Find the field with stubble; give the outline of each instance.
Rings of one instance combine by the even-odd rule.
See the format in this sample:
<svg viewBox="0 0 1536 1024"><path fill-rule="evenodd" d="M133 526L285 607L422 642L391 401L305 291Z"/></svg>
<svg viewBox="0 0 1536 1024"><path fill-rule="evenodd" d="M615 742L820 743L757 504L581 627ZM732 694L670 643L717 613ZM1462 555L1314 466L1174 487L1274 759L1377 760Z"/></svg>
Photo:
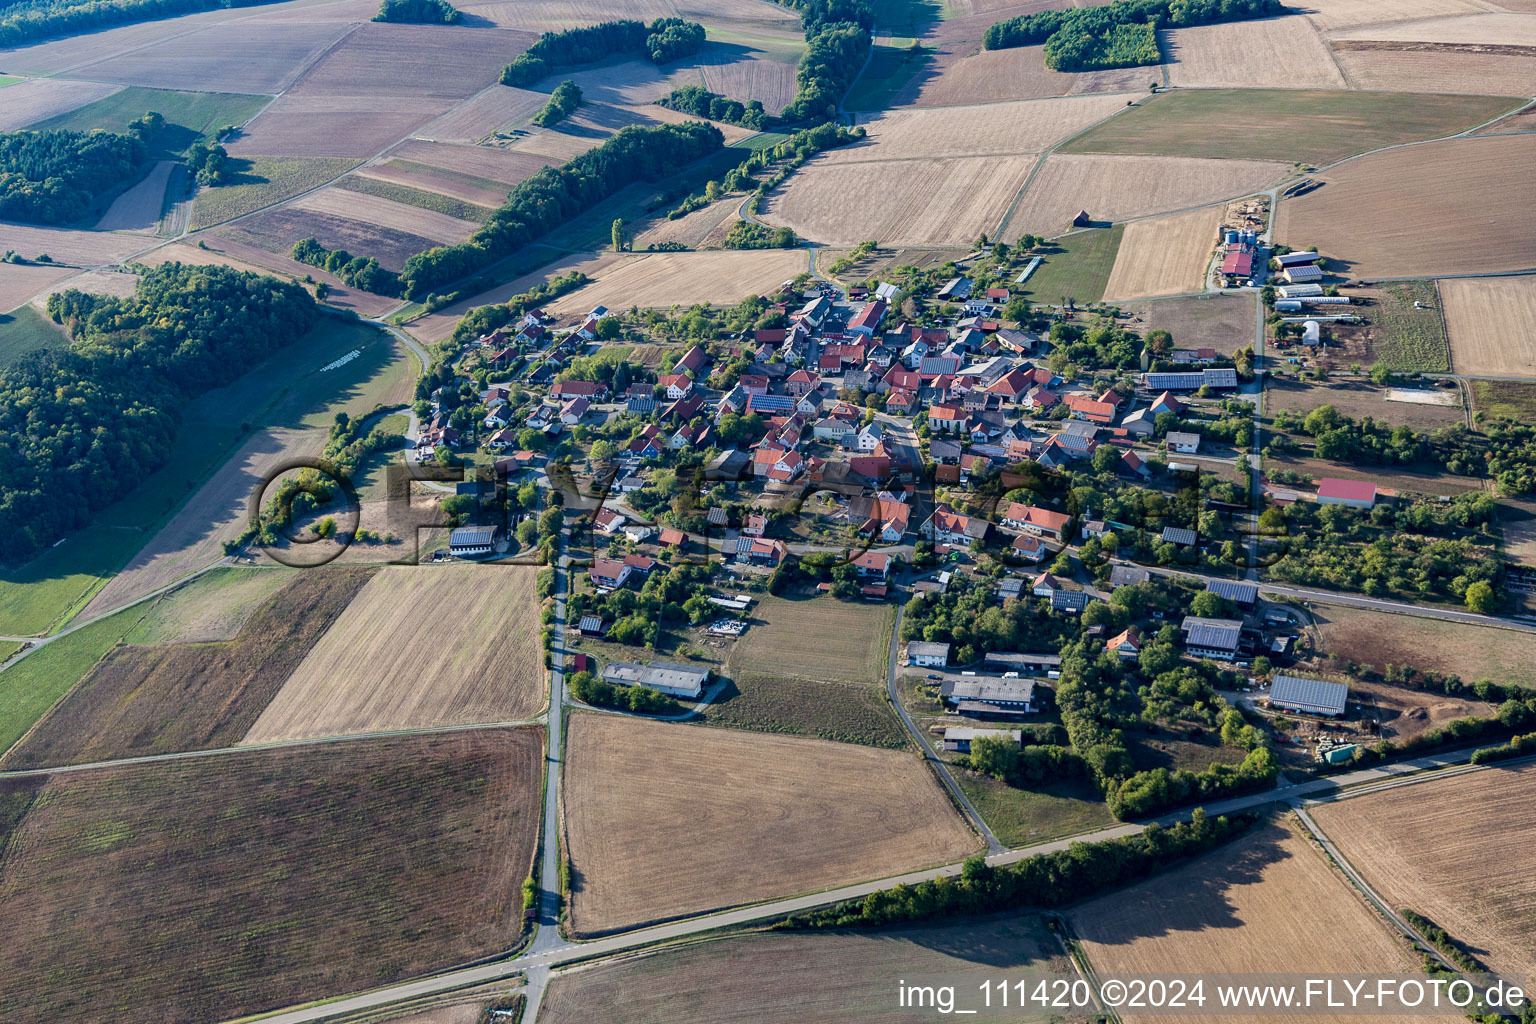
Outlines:
<svg viewBox="0 0 1536 1024"><path fill-rule="evenodd" d="M660 253L626 256L613 262L594 261L592 269L582 268L594 278L593 283L545 304L546 309L558 315L580 313L600 304L623 310L635 304L642 308L665 308L675 304L734 304L749 295L767 294L809 267L805 251L771 249L696 253Z"/></svg>
<svg viewBox="0 0 1536 1024"><path fill-rule="evenodd" d="M1439 283L1439 292L1452 348L1453 365L1458 373L1494 376L1536 376L1536 334L1531 329L1536 320L1536 277L1447 279Z"/></svg>
<svg viewBox="0 0 1536 1024"><path fill-rule="evenodd" d="M1495 971L1529 976L1536 971L1536 884L1529 870L1528 852L1536 841L1536 819L1528 812L1536 792L1536 764L1499 767L1316 807L1311 814L1344 855L1392 905L1424 914L1472 949Z"/></svg>
<svg viewBox="0 0 1536 1024"><path fill-rule="evenodd" d="M550 982L538 1024L576 1024L621 1020L629 1024L800 1024L807 1021L858 1021L862 1024L907 1024L917 1011L898 1008L892 994L895 978L942 978L961 992L975 994L980 983L1001 973L1070 975L1072 966L1043 921L1026 915L968 920L962 923L885 930L876 934L852 932L794 933L759 932L560 973ZM1084 1019L1041 1014L1014 1013L1007 1018L1014 1024L1077 1024Z"/></svg>
<svg viewBox="0 0 1536 1024"><path fill-rule="evenodd" d="M1001 236L1011 243L1023 234L1054 235L1068 230L1079 210L1086 210L1095 222L1110 222L1208 204L1252 192L1280 181L1290 169L1287 163L1238 159L1203 159L1163 156L1109 156L1066 154L1059 150L1050 155L1019 200Z"/></svg>
<svg viewBox="0 0 1536 1024"><path fill-rule="evenodd" d="M58 775L50 778L10 839L0 880L0 927L9 938L0 957L7 976L6 1019L14 1024L159 1024L164 1021L226 1019L418 976L515 946L522 931L518 886L531 868L538 831L542 729L532 728L344 743Z"/></svg>
<svg viewBox="0 0 1536 1024"><path fill-rule="evenodd" d="M1536 64L1533 47L1505 46L1490 44L1453 44L1373 40L1333 40L1332 47L1337 62L1359 89L1524 96L1536 95Z"/></svg>
<svg viewBox="0 0 1536 1024"><path fill-rule="evenodd" d="M300 573L261 606L232 640L142 646L133 639L109 652L74 689L3 760L7 768L50 766L235 745L278 692L298 664L368 581L371 570L322 570Z"/></svg>
<svg viewBox="0 0 1536 1024"><path fill-rule="evenodd" d="M1278 204L1275 239L1293 246L1316 246L1326 257L1340 262L1340 270L1354 277L1399 277L1496 272L1536 267L1531 240L1536 234L1536 204L1515 201L1511 190L1536 175L1536 134L1463 138L1389 150L1348 161L1316 177L1325 184L1313 191Z"/></svg>
<svg viewBox="0 0 1536 1024"><path fill-rule="evenodd" d="M978 843L922 761L910 754L803 738L718 730L580 712L570 720L568 765L563 793L565 830L573 877L570 923L575 935L589 936L959 860L977 849Z"/></svg>
<svg viewBox="0 0 1536 1024"><path fill-rule="evenodd" d="M1286 17L1179 28L1162 32L1158 39L1167 58L1170 85L1187 87L1296 88L1342 89L1347 86L1319 32L1302 17Z"/></svg>
<svg viewBox="0 0 1536 1024"><path fill-rule="evenodd" d="M1124 102L1110 95L1015 102L938 110L910 109L883 112L860 122L868 134L865 141L832 150L821 158L822 163L835 164L882 160L1038 154L1059 141L1122 108Z"/></svg>
<svg viewBox="0 0 1536 1024"><path fill-rule="evenodd" d="M1291 824L1272 824L1174 871L1082 905L1070 917L1085 955L1099 976L1273 973L1402 974L1413 972L1417 960L1334 869L1323 854ZM1196 1014L1140 1015L1122 1012L1125 1023L1197 1024L1212 1018ZM1393 1015L1394 1021L1431 1024L1446 1017ZM1314 1014L1310 1019L1336 1024L1359 1018L1334 1014ZM1221 1017L1225 1021L1261 1021L1273 1018L1234 1015Z"/></svg>
<svg viewBox="0 0 1536 1024"><path fill-rule="evenodd" d="M1108 301L1203 291L1222 218L1221 207L1210 207L1183 213L1137 221L1127 224L1104 295Z"/></svg>
<svg viewBox="0 0 1536 1024"><path fill-rule="evenodd" d="M855 245L871 237L891 245L964 245L995 229L1037 162L1033 155L992 158L955 158L835 163L815 159L795 174L784 187L771 196L761 219L775 226L788 226L801 236L828 245Z"/></svg>
<svg viewBox="0 0 1536 1024"><path fill-rule="evenodd" d="M460 564L449 566L392 566L382 569L326 631L244 737L245 743L455 724L516 721L531 717L545 704L544 675L533 567Z"/></svg>

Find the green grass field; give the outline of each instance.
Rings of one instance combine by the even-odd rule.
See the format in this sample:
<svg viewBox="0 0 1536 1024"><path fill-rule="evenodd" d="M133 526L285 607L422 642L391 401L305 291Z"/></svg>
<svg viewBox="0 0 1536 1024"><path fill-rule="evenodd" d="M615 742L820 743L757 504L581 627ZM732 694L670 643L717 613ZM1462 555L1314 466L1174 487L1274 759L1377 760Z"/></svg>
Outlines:
<svg viewBox="0 0 1536 1024"><path fill-rule="evenodd" d="M124 610L50 642L0 673L0 752L8 749L112 648L131 630L149 608L147 604Z"/></svg>
<svg viewBox="0 0 1536 1024"><path fill-rule="evenodd" d="M1376 304L1365 312L1375 328L1373 342L1378 361L1395 371L1447 372L1450 368L1450 348L1439 306L1434 282L1401 282L1380 285ZM1414 301L1421 302L1422 308L1415 309Z"/></svg>
<svg viewBox="0 0 1536 1024"><path fill-rule="evenodd" d="M65 347L68 343L67 335L31 305L26 304L9 313L0 313L0 368L10 366L22 356L37 349L57 349Z"/></svg>
<svg viewBox="0 0 1536 1024"><path fill-rule="evenodd" d="M1033 844L1093 830L1113 823L1114 819L1097 790L1088 782L1060 782L1032 790L1013 787L991 777L955 768L954 777L981 817L1004 844L1014 846Z"/></svg>
<svg viewBox="0 0 1536 1024"><path fill-rule="evenodd" d="M42 635L61 627L157 530L252 431L261 427L325 427L341 408L359 416L399 393L418 371L414 358L396 348L381 331L358 323L327 317L309 334L230 385L202 395L187 408L167 463L122 499L97 513L93 523L23 566L0 567L0 635ZM342 369L322 374L314 370L358 347L363 351Z"/></svg>
<svg viewBox="0 0 1536 1024"><path fill-rule="evenodd" d="M884 109L905 84L930 60L932 51L925 48L914 50L905 47L875 46L870 61L845 98L844 108L856 111Z"/></svg>
<svg viewBox="0 0 1536 1024"><path fill-rule="evenodd" d="M237 173L231 183L214 188L200 188L195 198L191 218L191 230L198 230L257 210L329 182L358 164L357 160L346 158L302 157L260 157L249 160L237 159Z"/></svg>
<svg viewBox="0 0 1536 1024"><path fill-rule="evenodd" d="M1067 235L1048 243L1044 261L1019 289L1019 293L1038 303L1057 303L1067 296L1079 305L1100 301L1112 270L1124 229L1123 224L1106 229L1091 229ZM1061 251L1050 252L1050 247Z"/></svg>
<svg viewBox="0 0 1536 1024"><path fill-rule="evenodd" d="M1061 147L1059 152L1274 160L1319 165L1392 144L1447 135L1478 125L1519 104L1517 99L1483 96L1291 90L1198 89L1172 91L1144 100L1121 115L1093 127Z"/></svg>
<svg viewBox="0 0 1536 1024"><path fill-rule="evenodd" d="M186 92L134 86L32 126L36 129L60 128L82 131L101 129L120 131L132 121L151 111L159 112L168 125L152 142L152 148L163 154L181 153L201 135L226 125L242 125L262 110L270 101L270 97L240 94Z"/></svg>
<svg viewBox="0 0 1536 1024"><path fill-rule="evenodd" d="M18 76L0 75L0 88L15 84L24 80Z"/></svg>
<svg viewBox="0 0 1536 1024"><path fill-rule="evenodd" d="M1536 383L1505 381L1471 380L1474 410L1494 419L1502 418L1525 424L1536 422Z"/></svg>
<svg viewBox="0 0 1536 1024"><path fill-rule="evenodd" d="M467 202L437 193L371 178L350 175L338 181L338 187L351 191L371 195L465 220L483 223L492 212L491 208Z"/></svg>

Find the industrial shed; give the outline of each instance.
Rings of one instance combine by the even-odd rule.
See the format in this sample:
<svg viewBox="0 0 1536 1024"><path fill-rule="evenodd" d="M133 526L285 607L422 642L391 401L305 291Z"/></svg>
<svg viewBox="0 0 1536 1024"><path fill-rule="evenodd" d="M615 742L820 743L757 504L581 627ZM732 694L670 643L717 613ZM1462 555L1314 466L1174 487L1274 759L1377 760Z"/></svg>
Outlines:
<svg viewBox="0 0 1536 1024"><path fill-rule="evenodd" d="M1276 676L1270 690L1269 701L1271 707L1312 714L1334 717L1344 714L1347 706L1348 689L1347 685L1319 679L1281 674Z"/></svg>

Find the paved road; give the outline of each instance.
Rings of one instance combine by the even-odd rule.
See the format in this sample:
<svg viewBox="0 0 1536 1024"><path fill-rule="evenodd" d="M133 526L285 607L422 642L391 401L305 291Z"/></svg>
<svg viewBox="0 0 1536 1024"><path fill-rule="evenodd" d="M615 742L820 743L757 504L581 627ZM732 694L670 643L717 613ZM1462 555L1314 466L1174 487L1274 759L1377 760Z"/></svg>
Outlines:
<svg viewBox="0 0 1536 1024"><path fill-rule="evenodd" d="M887 660L886 687L888 696L903 725L917 743L924 758L977 832L986 841L988 855L995 855L1006 851L1007 847L1001 843L955 780L948 765L934 750L927 736L915 723L903 705L898 688L901 621L904 613L904 603L897 593L896 610Z"/></svg>

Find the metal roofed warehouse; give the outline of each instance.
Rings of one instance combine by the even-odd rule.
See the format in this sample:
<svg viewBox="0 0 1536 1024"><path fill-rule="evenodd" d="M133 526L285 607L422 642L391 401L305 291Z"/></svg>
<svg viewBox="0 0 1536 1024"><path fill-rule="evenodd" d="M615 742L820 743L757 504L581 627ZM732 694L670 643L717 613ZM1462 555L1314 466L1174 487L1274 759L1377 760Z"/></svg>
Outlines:
<svg viewBox="0 0 1536 1024"><path fill-rule="evenodd" d="M709 668L700 668L674 663L657 661L647 665L617 662L605 666L602 672L603 681L618 685L639 685L667 694L695 699L701 696L710 673Z"/></svg>
<svg viewBox="0 0 1536 1024"><path fill-rule="evenodd" d="M1280 674L1275 677L1270 692L1269 699L1271 706L1332 717L1344 714L1347 705L1348 685L1312 678Z"/></svg>

